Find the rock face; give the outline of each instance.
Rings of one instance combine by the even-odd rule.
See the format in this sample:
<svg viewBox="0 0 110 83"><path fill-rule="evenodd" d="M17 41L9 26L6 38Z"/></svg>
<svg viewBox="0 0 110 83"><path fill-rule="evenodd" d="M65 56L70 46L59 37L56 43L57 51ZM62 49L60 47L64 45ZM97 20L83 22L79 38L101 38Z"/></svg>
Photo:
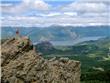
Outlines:
<svg viewBox="0 0 110 83"><path fill-rule="evenodd" d="M80 83L80 62L72 60L67 59L65 58L61 58L59 59L53 58L49 60L47 60L43 58L39 55L40 54L34 51L33 46L28 38L13 38L9 40L8 40L4 43L3 43L1 47L2 47L1 66L2 71L1 82L4 83Z"/></svg>

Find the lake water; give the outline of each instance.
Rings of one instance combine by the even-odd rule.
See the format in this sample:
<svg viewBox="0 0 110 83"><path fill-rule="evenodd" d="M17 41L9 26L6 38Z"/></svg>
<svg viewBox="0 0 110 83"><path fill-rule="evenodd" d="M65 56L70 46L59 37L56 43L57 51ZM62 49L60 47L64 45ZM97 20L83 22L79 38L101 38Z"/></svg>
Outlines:
<svg viewBox="0 0 110 83"><path fill-rule="evenodd" d="M71 45L69 46L74 45L85 41L96 40L97 40L101 38L105 38L103 37L98 37L100 36L96 37L89 37L79 38L75 40L63 41L50 41L53 45L57 46L61 45L59 46L66 46L69 45L67 46ZM38 43L39 42L35 42L33 43L34 45Z"/></svg>

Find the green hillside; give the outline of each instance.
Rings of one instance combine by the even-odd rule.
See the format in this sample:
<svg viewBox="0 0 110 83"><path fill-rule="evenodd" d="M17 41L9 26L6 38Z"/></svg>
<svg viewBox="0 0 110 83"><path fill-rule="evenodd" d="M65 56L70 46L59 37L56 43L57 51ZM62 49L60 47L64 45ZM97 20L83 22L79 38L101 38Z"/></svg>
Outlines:
<svg viewBox="0 0 110 83"><path fill-rule="evenodd" d="M108 83L106 82L110 80L110 58L109 51L110 43L110 39L108 38L105 38L101 39L94 41L83 42L78 44L74 46L55 46L54 49L53 48L49 54L44 53L45 55L44 57L48 59L53 57L57 57L58 58L63 56L64 57L68 57L70 59L79 60L81 63L81 68L82 72L81 70L82 75L81 76L81 80L85 82L82 83Z"/></svg>

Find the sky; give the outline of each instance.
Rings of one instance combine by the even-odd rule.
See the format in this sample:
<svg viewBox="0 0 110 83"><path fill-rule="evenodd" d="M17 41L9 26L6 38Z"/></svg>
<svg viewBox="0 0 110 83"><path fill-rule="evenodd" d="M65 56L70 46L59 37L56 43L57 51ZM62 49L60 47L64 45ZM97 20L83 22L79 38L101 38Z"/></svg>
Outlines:
<svg viewBox="0 0 110 83"><path fill-rule="evenodd" d="M0 17L2 26L24 26L28 27L43 26L57 25L61 25L66 26L66 25L77 26L96 25L110 25L109 23L110 13L110 0L1 0L0 6L1 10L1 15Z"/></svg>

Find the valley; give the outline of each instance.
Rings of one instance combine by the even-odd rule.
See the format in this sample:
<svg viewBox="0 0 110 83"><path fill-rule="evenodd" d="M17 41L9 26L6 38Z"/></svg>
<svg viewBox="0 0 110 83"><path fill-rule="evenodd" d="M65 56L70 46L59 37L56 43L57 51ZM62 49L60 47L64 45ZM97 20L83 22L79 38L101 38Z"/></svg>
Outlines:
<svg viewBox="0 0 110 83"><path fill-rule="evenodd" d="M46 52L44 49L40 49L40 45L38 50L37 48L35 49L42 53L44 58L49 59L54 57L58 58L63 57L67 57L72 60L77 60L81 62L81 71L82 75L81 76L81 80L85 82L83 83L108 83L105 81L109 81L110 77L109 78L110 74L110 56L109 52L110 52L109 50L110 46L110 41L109 37L105 37L107 38L102 38L98 40L90 41L83 42L72 46L52 46L52 44L49 46L49 44L47 45L46 46L44 42L40 44L43 46L45 46ZM51 45L51 48L48 47L50 47Z"/></svg>
<svg viewBox="0 0 110 83"><path fill-rule="evenodd" d="M81 62L81 83L110 83L110 44L110 27L108 26L91 26L83 27L61 26L50 26L48 27L43 28L39 27L23 27L19 28L20 34L24 36L28 36L36 48L36 51L40 53L45 59L50 59L54 57L55 57L58 59L62 57L71 59L72 60L77 60ZM1 39L2 39L1 43L2 43L8 39L9 39L15 36L15 34L16 28L10 27L2 27Z"/></svg>

